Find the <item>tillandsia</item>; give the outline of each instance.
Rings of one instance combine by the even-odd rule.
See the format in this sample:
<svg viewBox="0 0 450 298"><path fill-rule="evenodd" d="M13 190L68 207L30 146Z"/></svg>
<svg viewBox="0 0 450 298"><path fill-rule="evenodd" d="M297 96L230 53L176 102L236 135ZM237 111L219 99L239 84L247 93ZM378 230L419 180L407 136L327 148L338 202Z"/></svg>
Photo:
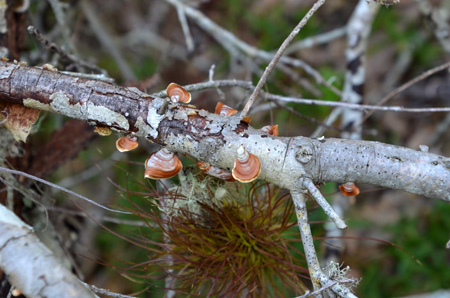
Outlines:
<svg viewBox="0 0 450 298"><path fill-rule="evenodd" d="M196 169L187 168L179 186L173 187L158 196L158 208L153 212L138 211L140 217L149 222L157 222L157 228L151 230L151 238L140 237L143 246L148 248L148 259L132 267L126 274L143 277L146 281L165 277L165 290L183 294L194 294L202 296L253 297L282 297L303 294L308 288L303 284L308 283L306 263L301 250L301 240L297 237L296 222L289 194L272 185L261 181L244 184L227 182L204 174ZM159 239L155 240L155 231L158 231ZM143 276L141 272L150 272Z"/></svg>

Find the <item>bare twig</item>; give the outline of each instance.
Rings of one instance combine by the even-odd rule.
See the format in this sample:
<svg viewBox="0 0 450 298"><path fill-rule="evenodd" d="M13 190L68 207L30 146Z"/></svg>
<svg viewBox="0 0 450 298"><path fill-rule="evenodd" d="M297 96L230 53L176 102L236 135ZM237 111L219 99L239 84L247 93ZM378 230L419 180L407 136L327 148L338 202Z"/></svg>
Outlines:
<svg viewBox="0 0 450 298"><path fill-rule="evenodd" d="M184 11L180 5L177 5L176 8L178 16L182 29L185 39L188 53L192 53L194 50L194 44L187 20L186 16L184 12Z"/></svg>
<svg viewBox="0 0 450 298"><path fill-rule="evenodd" d="M345 223L333 209L320 192L315 186L313 182L309 179L304 178L302 182L302 184L308 191L312 196L316 202L320 205L323 210L330 218L336 225L339 229L346 229L347 225Z"/></svg>
<svg viewBox="0 0 450 298"><path fill-rule="evenodd" d="M290 54L301 50L328 43L338 38L345 36L346 32L347 32L347 28L345 26L340 28L335 29L328 32L305 38L297 42L293 43L286 49L285 54Z"/></svg>
<svg viewBox="0 0 450 298"><path fill-rule="evenodd" d="M353 279L346 279L348 280L333 281L325 286L324 286L317 290L313 292L307 293L301 296L295 297L298 298L305 298L313 296L319 294L329 288L330 288L339 283L353 283L356 281Z"/></svg>
<svg viewBox="0 0 450 298"><path fill-rule="evenodd" d="M241 113L241 117L246 116L249 112L251 107L257 98L260 92L268 77L283 54L286 49L295 37L301 30L305 26L308 21L319 8L324 4L326 0L318 0L303 18L300 22L289 35L282 44L265 70L263 74L257 84L253 92L249 98L244 108Z"/></svg>
<svg viewBox="0 0 450 298"><path fill-rule="evenodd" d="M305 255L308 265L309 272L311 277L311 280L313 284L314 290L319 290L321 286L318 280L313 278L315 273L322 271L317 257L312 235L310 227L308 220L308 215L306 205L306 199L303 193L292 191L291 192L292 199L294 204L298 222L299 229L301 234L301 238Z"/></svg>
<svg viewBox="0 0 450 298"><path fill-rule="evenodd" d="M398 94L415 84L436 73L446 69L450 67L450 61L439 66L433 68L414 78L391 92L383 98L377 103L377 106L380 106L384 104ZM369 112L359 124L354 127L356 128L362 125L372 114L372 112Z"/></svg>
<svg viewBox="0 0 450 298"><path fill-rule="evenodd" d="M21 171L14 170L2 167L0 167L0 172L4 172L17 175L20 175L47 185L51 187L56 188L62 191L72 195L88 202L98 207L112 212L126 214L131 214L133 213L119 210L112 209L104 206L92 200L85 197L65 188L64 188L52 183L45 180Z"/></svg>
<svg viewBox="0 0 450 298"><path fill-rule="evenodd" d="M107 289L97 287L97 286L89 284L82 282L82 284L91 289L93 292L111 297L120 298L133 298L136 296L133 296L125 295L113 292Z"/></svg>
<svg viewBox="0 0 450 298"><path fill-rule="evenodd" d="M273 60L274 54L270 52L264 51L248 44L238 38L230 32L224 29L212 21L206 16L199 11L177 0L165 0L175 6L180 5L185 11L186 15L192 19L199 26L208 33L229 52L233 57L237 57L239 54L238 50L245 54L248 57L241 60L248 63L250 59L256 58L267 62ZM339 95L342 93L338 89L327 82L318 71L302 60L284 56L280 58L280 63L294 67L298 67L304 70L309 75L314 78L317 83L322 84L328 88L333 92ZM254 61L250 61L251 64Z"/></svg>
<svg viewBox="0 0 450 298"><path fill-rule="evenodd" d="M117 47L108 33L104 29L102 24L99 19L95 14L94 10L89 1L80 1L81 7L86 18L90 24L92 29L103 46L105 50L109 52L116 62L119 68L124 79L131 81L136 81L136 77L133 72L131 68L125 60Z"/></svg>
<svg viewBox="0 0 450 298"><path fill-rule="evenodd" d="M422 108L406 108L399 106L384 107L376 105L369 105L355 104L315 99L305 99L276 95L262 91L261 94L266 100L284 102L290 102L303 104L323 106L338 107L362 111L372 110L377 111L403 112L416 113L443 112L450 112L450 107ZM255 87L250 81L234 80L217 80L183 86L188 91L198 91L212 88L229 87L241 87L249 90ZM166 91L162 91L150 95L157 97L167 97Z"/></svg>
<svg viewBox="0 0 450 298"><path fill-rule="evenodd" d="M54 43L49 41L39 30L32 26L29 26L27 29L30 34L34 35L43 46L48 50L54 51L60 55L62 59L74 63L78 65L97 72L107 76L107 71L97 66L85 61L80 59L76 55L69 54L62 50L58 45Z"/></svg>

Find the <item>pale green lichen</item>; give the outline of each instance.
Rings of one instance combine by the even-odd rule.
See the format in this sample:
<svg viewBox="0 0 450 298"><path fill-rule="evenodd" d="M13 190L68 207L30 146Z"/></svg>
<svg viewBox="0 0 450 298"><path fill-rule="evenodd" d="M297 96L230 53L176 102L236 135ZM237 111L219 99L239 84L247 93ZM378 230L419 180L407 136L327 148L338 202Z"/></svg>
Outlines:
<svg viewBox="0 0 450 298"><path fill-rule="evenodd" d="M54 112L54 111L50 105L48 104L41 103L40 101L32 99L33 98L28 98L23 100L23 105L26 107L32 108L44 111Z"/></svg>
<svg viewBox="0 0 450 298"><path fill-rule="evenodd" d="M60 92L58 92L51 95L50 98L51 101L50 105L54 111L68 116L82 120L94 120L98 122L104 123L108 125L116 125L125 130L129 130L129 123L126 117L103 106L96 106L91 101L87 101L83 104L77 103L74 105L69 102L68 96Z"/></svg>

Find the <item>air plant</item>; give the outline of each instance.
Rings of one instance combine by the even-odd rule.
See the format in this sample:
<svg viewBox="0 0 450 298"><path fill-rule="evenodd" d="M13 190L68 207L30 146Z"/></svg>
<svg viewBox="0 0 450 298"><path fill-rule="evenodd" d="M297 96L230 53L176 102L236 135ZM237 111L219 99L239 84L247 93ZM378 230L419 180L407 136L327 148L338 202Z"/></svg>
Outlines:
<svg viewBox="0 0 450 298"><path fill-rule="evenodd" d="M151 238L144 235L133 237L133 242L148 250L148 259L127 270L127 276L140 276L149 281L164 277L166 292L204 296L253 297L281 297L294 294L303 294L307 289L303 282L308 279L306 265L303 255L299 249L301 242L297 234L294 210L290 198L279 189L269 184L261 182L254 182L246 184L227 182L186 168L185 175L180 177L180 186L168 189L162 194L157 195L156 211L152 212L141 210L136 206L134 212L150 224L157 222L157 228L151 228ZM155 230L159 231L159 239L155 239Z"/></svg>

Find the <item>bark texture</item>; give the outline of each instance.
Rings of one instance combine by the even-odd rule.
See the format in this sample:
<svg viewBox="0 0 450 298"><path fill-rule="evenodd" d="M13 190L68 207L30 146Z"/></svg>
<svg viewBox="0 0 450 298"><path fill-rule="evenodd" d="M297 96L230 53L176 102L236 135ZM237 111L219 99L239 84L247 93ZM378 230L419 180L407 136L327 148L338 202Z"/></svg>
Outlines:
<svg viewBox="0 0 450 298"><path fill-rule="evenodd" d="M96 296L88 289L66 268L64 268L47 247L42 244L33 232L32 228L24 223L16 216L4 206L0 204L0 263L9 281L13 284L27 297L75 297L92 298Z"/></svg>
<svg viewBox="0 0 450 298"><path fill-rule="evenodd" d="M134 88L123 88L107 82L84 79L55 72L2 61L0 65L0 101L11 102L42 110L58 113L87 122L92 125L109 127L124 133L131 133L162 145L173 151L188 154L200 160L221 168L231 170L240 144L262 161L260 178L291 190L303 190L299 179L307 177L318 183L332 181L342 183L346 182L367 183L389 188L398 189L450 202L450 159L430 153L374 142L337 139L312 139L304 137L275 137L264 134L241 121L238 116L224 117L187 105L174 104L165 99L151 97Z"/></svg>

